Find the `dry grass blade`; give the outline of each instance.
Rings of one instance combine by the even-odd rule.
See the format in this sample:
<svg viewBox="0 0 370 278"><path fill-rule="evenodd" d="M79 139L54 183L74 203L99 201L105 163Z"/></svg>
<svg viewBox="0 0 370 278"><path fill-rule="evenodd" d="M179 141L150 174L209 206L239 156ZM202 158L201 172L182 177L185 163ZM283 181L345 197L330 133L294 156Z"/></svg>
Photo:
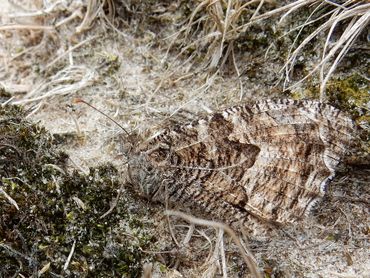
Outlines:
<svg viewBox="0 0 370 278"><path fill-rule="evenodd" d="M33 25L27 25L13 24L9 24L11 25L6 25L0 26L0 31L15 30L47 30L51 31L55 29L54 28L53 26Z"/></svg>
<svg viewBox="0 0 370 278"><path fill-rule="evenodd" d="M334 28L335 28L335 24L333 24L326 41L325 47L323 51L323 58L321 63L320 80L321 78L320 95L322 99L324 97L324 93L325 87L330 77L334 71L341 60L346 54L355 41L358 36L368 25L370 17L370 4L361 7L357 10L354 9L350 11L347 11L348 15L345 15L345 17L353 17L350 24L349 23L347 27L340 38L332 48L327 55L326 53L326 49L328 46L330 38ZM339 51L341 49L337 55L334 62L332 64L325 77L324 76L325 63ZM357 18L359 14L361 15L359 18ZM360 13L365 12L364 15Z"/></svg>
<svg viewBox="0 0 370 278"><path fill-rule="evenodd" d="M241 25L237 26L229 31L230 32L235 32L242 33L246 31L250 26L255 24L260 21L280 14L286 11L295 10L302 6L308 5L318 0L299 0L301 1L296 1L283 6L268 12L262 14L258 16L254 14L249 22L246 23ZM241 7L244 8L247 4L249 5L256 2L260 2L258 1L250 1L245 4Z"/></svg>
<svg viewBox="0 0 370 278"><path fill-rule="evenodd" d="M259 271L257 266L255 262L256 260L252 257L251 253L244 248L239 238L232 229L228 226L222 223L193 217L193 216L178 211L168 210L164 213L169 216L174 216L179 217L193 224L198 225L212 227L223 230L228 234L237 246L253 277L260 278L264 277Z"/></svg>
<svg viewBox="0 0 370 278"><path fill-rule="evenodd" d="M203 58L203 67L212 71L220 65L224 64L232 50L234 41L239 37L242 32L238 27L242 20L242 13L246 11L247 7L254 4L258 4L254 12L250 17L250 21L258 13L265 1L258 0L254 0L244 3L241 1L214 1L206 0L200 2L195 8L189 18L188 23L175 34L170 37L173 37L165 56L167 57L170 49L174 46L175 42L180 41L181 47L180 55L190 49L197 49L198 54L203 51L207 51ZM198 28L194 31L194 26L202 26L202 28Z"/></svg>
<svg viewBox="0 0 370 278"><path fill-rule="evenodd" d="M13 101L12 104L23 104L33 102L40 101L44 99L54 97L60 95L65 95L76 92L88 86L92 85L95 79L95 73L93 69L88 68L84 66L71 66L62 70L55 75L51 77L49 81L42 83L37 86L31 91L21 100Z"/></svg>
<svg viewBox="0 0 370 278"><path fill-rule="evenodd" d="M102 1L104 3L100 3L101 1L99 0L89 0L87 4L87 9L83 20L80 25L76 28L76 33L80 33L85 31L91 28L92 24L95 20L99 12L101 11L105 1Z"/></svg>
<svg viewBox="0 0 370 278"><path fill-rule="evenodd" d="M283 68L285 71L285 84L287 84L297 58L302 52L305 47L316 37L322 32L328 32L326 41L322 53L322 59L309 73L296 83L289 87L289 89L305 80L319 70L320 70L320 78L321 82L320 87L320 97L324 99L325 86L341 60L346 54L360 33L365 29L369 22L370 16L370 3L359 3L356 1L347 1L342 5L335 5L336 8L330 12L325 14L327 16L331 15L327 21L312 32L297 46L295 50L288 55L287 61ZM302 26L293 44L295 43L300 35L303 28L310 24L306 21L310 20L314 13L324 10L327 6L332 4L322 0L314 2L317 6ZM346 24L346 27L338 40L334 42L330 42L335 29L337 28L339 24ZM299 3L301 4L291 8L282 18L286 17L290 13L298 8L305 6L304 3ZM333 59L334 59L325 75L326 64ZM309 4L313 4L310 0Z"/></svg>

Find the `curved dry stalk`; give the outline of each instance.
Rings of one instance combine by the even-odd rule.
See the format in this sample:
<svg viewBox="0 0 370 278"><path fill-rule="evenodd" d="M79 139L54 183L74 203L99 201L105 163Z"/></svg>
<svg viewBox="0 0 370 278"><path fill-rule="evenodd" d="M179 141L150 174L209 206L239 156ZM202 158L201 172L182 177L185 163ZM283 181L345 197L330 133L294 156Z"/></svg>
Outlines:
<svg viewBox="0 0 370 278"><path fill-rule="evenodd" d="M237 246L245 263L246 263L253 277L262 278L262 274L260 273L256 264L255 259L252 255L250 251L245 249L242 244L239 237L235 233L230 227L225 224L218 222L197 218L187 214L177 211L170 210L166 210L165 213L168 216L174 216L179 217L195 225L198 225L212 227L218 229L224 230L231 238Z"/></svg>
<svg viewBox="0 0 370 278"><path fill-rule="evenodd" d="M213 247L212 240L205 234L206 233L200 230L196 230L199 234L200 236L204 237L207 241L209 245L210 246L208 255L205 261L206 262L209 261L212 256L212 251ZM206 263L204 263L202 266L202 267L205 266Z"/></svg>
<svg viewBox="0 0 370 278"><path fill-rule="evenodd" d="M334 51L330 51L328 55L330 57L334 56L340 47L343 46L342 49L337 56L335 60L332 64L325 77L324 76L324 69L325 63L323 63L321 67L320 78L321 82L320 89L320 97L323 98L324 96L324 91L327 83L332 74L341 60L346 54L355 41L359 34L365 29L369 22L370 16L370 10L363 15L357 20L357 15L353 15L355 16L344 32L341 37L338 41L336 47L332 47ZM334 24L329 33L323 52L323 60L325 60L325 54L327 46L328 46L331 35L335 27ZM368 6L370 7L370 3Z"/></svg>
<svg viewBox="0 0 370 278"><path fill-rule="evenodd" d="M208 278L215 277L216 272L217 270L217 266L221 268L223 275L224 278L228 277L227 276L227 268L226 263L225 252L223 246L223 242L224 230L220 229L219 228L215 246L212 253L209 254L212 255L208 258L203 266L208 266L202 275L202 278ZM222 265L216 265L216 263L219 264L219 258L221 258L221 261Z"/></svg>
<svg viewBox="0 0 370 278"><path fill-rule="evenodd" d="M296 28L295 28L282 36L281 37L285 36L290 33L294 30L294 31L298 29L299 29L297 36L295 37L293 42L290 48L289 47L288 57L293 57L292 52L299 38L301 33L308 24L308 22L312 22L314 20L310 20L320 7L322 6L322 3L315 8L313 12L310 13L310 14L304 23ZM286 72L285 77L286 75L286 79L285 81L289 80L290 72L288 69L289 68L286 68ZM296 56L294 56L294 61L296 58ZM329 12L329 14L331 13L333 12ZM320 18L322 18L321 16Z"/></svg>
<svg viewBox="0 0 370 278"><path fill-rule="evenodd" d="M102 9L103 6L105 2L104 0L103 1L97 0L88 0L87 9L83 20L79 26L77 27L76 28L76 33L80 33L87 30L91 28L91 26L98 14Z"/></svg>
<svg viewBox="0 0 370 278"><path fill-rule="evenodd" d="M296 1L292 3L286 5L260 15L256 16L252 20L245 24L238 26L235 28L230 30L229 32L236 32L241 33L246 32L247 28L256 23L260 21L280 14L286 11L291 9L295 9L295 10L304 5L310 4L319 0L299 0L301 1ZM253 2L257 2L255 1L251 1L247 3Z"/></svg>
<svg viewBox="0 0 370 278"><path fill-rule="evenodd" d="M5 197L9 202L11 204L18 210L19 210L19 207L16 201L5 192L5 190L0 187L0 194L3 194Z"/></svg>
<svg viewBox="0 0 370 278"><path fill-rule="evenodd" d="M208 5L209 0L204 0L206 1L203 1L195 8L190 17L188 23L184 28L185 32L185 39L187 38L190 32L192 24L193 24L194 18L199 11L205 6Z"/></svg>

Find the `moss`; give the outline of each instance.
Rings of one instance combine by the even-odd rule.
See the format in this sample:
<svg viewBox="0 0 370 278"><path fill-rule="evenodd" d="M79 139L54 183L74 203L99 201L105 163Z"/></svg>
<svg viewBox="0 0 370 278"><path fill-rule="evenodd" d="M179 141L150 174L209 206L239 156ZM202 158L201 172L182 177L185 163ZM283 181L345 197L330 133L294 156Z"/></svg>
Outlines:
<svg viewBox="0 0 370 278"><path fill-rule="evenodd" d="M44 165L57 164L63 165L66 159L65 154L52 148L52 136L47 133L45 129L37 125L32 124L24 120L24 111L18 107L13 106L5 108L0 108L0 177L16 177L25 184L30 183L36 183L45 184L44 179L49 179L56 170Z"/></svg>
<svg viewBox="0 0 370 278"><path fill-rule="evenodd" d="M53 134L53 143L57 145L64 145L76 143L81 142L83 142L83 137L75 132L65 132L67 133L63 133Z"/></svg>
<svg viewBox="0 0 370 278"><path fill-rule="evenodd" d="M327 102L341 110L347 112L361 128L361 131L359 135L361 139L361 152L365 156L370 153L370 97L368 81L364 78L356 74L346 78L340 79L335 79L329 82L326 87L326 96ZM291 92L289 96L294 99L313 98L318 99L320 95L319 85L315 85L306 88L304 91L297 91Z"/></svg>
<svg viewBox="0 0 370 278"><path fill-rule="evenodd" d="M59 275L81 277L140 277L142 261L152 259L141 251L152 245L154 240L149 231L149 226L141 220L141 215L134 214L127 208L133 205L128 198L119 198L115 208L109 215L102 217L110 208L111 201L117 196L117 191L120 187L118 171L110 164L91 169L89 175L83 175L75 171L71 174L65 173L65 163L67 156L56 148L51 135L43 128L24 120L24 112L18 107L0 108L0 173L1 177L0 186L19 206L19 211L4 195L0 193L0 265L5 266L0 268L0 277L11 277L17 273L27 276L32 276L50 262L50 267L48 271ZM76 245L68 270L63 270L64 264L75 241Z"/></svg>
<svg viewBox="0 0 370 278"><path fill-rule="evenodd" d="M326 89L328 97L329 102L339 107L343 110L347 111L354 116L356 120L360 118L365 118L370 116L369 112L370 100L369 88L367 80L358 75L354 75L348 78L340 80L340 79L329 82Z"/></svg>
<svg viewBox="0 0 370 278"><path fill-rule="evenodd" d="M334 106L348 113L357 121L368 121L370 117L369 109L370 103L370 99L369 88L367 80L358 75L353 75L343 79L335 79L329 82L326 87L326 97L328 102ZM318 99L320 95L318 85L306 87L305 91L294 91L289 94L294 99L311 98Z"/></svg>

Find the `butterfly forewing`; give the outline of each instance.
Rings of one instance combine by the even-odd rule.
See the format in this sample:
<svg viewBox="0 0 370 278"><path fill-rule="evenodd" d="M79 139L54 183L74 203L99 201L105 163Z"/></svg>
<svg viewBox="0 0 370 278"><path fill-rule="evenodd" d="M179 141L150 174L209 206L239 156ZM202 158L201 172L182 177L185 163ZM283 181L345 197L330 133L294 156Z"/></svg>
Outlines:
<svg viewBox="0 0 370 278"><path fill-rule="evenodd" d="M142 144L136 149L135 155L141 159L134 159L131 166L135 182L151 194L151 198L164 202L168 200L177 205L186 206L195 212L209 214L211 218L228 222L248 220L251 215L264 219L279 222L291 222L302 218L324 194L327 181L333 177L335 168L350 146L354 132L353 122L337 109L316 101L269 100L258 102L253 105L236 106L192 122L167 128L162 134ZM152 170L143 172L142 168ZM145 177L145 173L154 177ZM139 176L135 171L141 171Z"/></svg>

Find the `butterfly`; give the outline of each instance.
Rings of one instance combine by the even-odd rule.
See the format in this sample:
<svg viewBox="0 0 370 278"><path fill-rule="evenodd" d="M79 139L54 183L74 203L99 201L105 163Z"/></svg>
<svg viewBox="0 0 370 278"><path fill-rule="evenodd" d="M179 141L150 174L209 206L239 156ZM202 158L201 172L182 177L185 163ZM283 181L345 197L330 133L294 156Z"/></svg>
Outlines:
<svg viewBox="0 0 370 278"><path fill-rule="evenodd" d="M355 126L351 119L334 107L314 100L297 100L281 99L260 101L250 105L234 106L187 123L169 126L160 134L139 144L134 149L128 168L130 181L141 194L154 201L167 202L186 208L195 214L201 214L230 224L246 222L251 219L260 219L274 223L282 223L295 222L305 217L325 194L328 183L334 176L337 165L351 147L355 132Z"/></svg>

